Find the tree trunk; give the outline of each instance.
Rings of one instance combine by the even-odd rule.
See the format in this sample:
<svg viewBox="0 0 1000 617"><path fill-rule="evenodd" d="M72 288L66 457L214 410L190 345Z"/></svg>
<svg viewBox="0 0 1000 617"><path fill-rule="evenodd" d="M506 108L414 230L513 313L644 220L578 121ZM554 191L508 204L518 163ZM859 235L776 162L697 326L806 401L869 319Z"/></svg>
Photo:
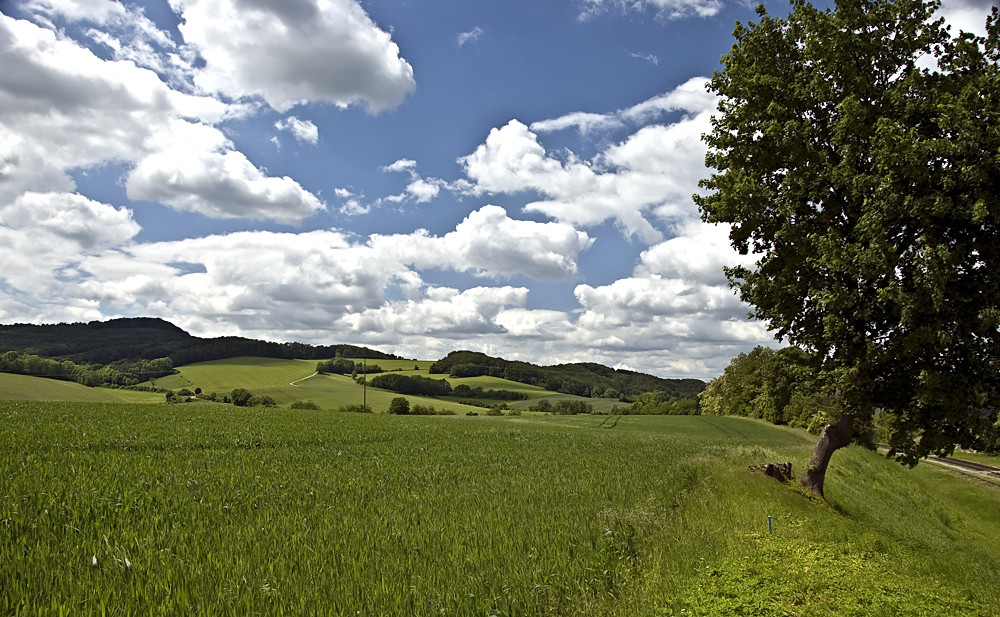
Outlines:
<svg viewBox="0 0 1000 617"><path fill-rule="evenodd" d="M800 485L810 490L819 497L824 498L823 491L825 476L831 457L836 450L849 445L854 432L854 416L850 414L843 414L836 424L828 424L822 432L813 454L800 481Z"/></svg>

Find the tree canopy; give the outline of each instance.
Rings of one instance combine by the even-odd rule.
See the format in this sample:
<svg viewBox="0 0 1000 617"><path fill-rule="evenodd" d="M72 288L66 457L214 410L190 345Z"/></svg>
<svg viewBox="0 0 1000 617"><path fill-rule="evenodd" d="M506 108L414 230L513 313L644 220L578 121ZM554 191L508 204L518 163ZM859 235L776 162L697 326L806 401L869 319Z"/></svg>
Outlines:
<svg viewBox="0 0 1000 617"><path fill-rule="evenodd" d="M850 441L856 419L868 420L877 409L893 417L888 437L893 455L910 465L929 453L949 453L955 445L974 446L996 421L1000 382L1000 81L997 8L987 22L987 35L953 34L934 15L939 3L919 0L838 0L834 10L820 10L801 0L794 0L788 18L774 18L758 7L759 23L737 24L734 45L709 85L721 98L711 133L705 136L712 176L701 183L706 192L695 197L705 221L731 224L730 241L739 252L757 256L756 266L728 268L727 274L756 317L766 322L776 335L817 354L820 374L841 405L816 450L826 449L824 461L814 457L803 483L822 495L824 470L832 452Z"/></svg>

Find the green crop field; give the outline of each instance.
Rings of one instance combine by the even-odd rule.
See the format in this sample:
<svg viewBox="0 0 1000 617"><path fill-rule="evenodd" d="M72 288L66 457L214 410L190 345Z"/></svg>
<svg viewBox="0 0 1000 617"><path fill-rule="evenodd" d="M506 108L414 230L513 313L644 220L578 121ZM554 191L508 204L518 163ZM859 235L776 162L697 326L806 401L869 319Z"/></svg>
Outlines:
<svg viewBox="0 0 1000 617"><path fill-rule="evenodd" d="M750 463L790 460L801 471L815 439L808 434L741 418L660 416L652 417L415 417L198 404L165 405L0 402L0 615L620 615L992 615L1000 604L1000 494L994 486L968 482L924 464L911 471L856 446L837 453L827 479L828 504L812 500L794 488L746 471Z"/></svg>

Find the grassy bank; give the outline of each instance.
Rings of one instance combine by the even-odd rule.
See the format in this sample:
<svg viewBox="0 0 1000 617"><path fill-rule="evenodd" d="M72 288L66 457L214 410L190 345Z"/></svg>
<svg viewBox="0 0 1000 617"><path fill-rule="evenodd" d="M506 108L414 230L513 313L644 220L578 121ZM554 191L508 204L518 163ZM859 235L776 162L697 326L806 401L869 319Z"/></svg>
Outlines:
<svg viewBox="0 0 1000 617"><path fill-rule="evenodd" d="M938 472L926 465L909 471L870 452L852 448L836 454L827 484L830 505L815 502L795 490L746 471L748 464L789 459L801 471L813 443L809 435L740 418L624 417L615 424L599 417L404 417L199 405L117 405L0 402L0 581L0 613L22 615L105 614L540 615L987 615L999 604L1000 493Z"/></svg>

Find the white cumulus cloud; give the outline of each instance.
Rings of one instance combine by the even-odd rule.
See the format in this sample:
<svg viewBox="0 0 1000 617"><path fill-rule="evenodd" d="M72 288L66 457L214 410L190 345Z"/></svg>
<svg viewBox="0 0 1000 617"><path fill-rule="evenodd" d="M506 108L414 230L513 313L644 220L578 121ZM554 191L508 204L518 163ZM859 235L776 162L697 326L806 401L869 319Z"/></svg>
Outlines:
<svg viewBox="0 0 1000 617"><path fill-rule="evenodd" d="M205 89L236 98L259 95L274 109L282 113L302 101L320 101L345 106L362 102L375 112L397 107L415 88L412 66L400 56L398 47L388 34L375 24L356 0L298 0L286 2L265 2L261 0L171 0L171 4L184 20L179 27L186 42L196 47L206 63L195 79Z"/></svg>
<svg viewBox="0 0 1000 617"><path fill-rule="evenodd" d="M668 221L698 216L690 196L698 190L697 181L706 174L703 162L706 149L699 136L710 130L710 117L715 108L716 99L705 91L705 78L695 78L666 94L612 114L571 114L554 120L535 122L530 128L516 119L491 130L485 142L460 161L476 193L536 193L540 197L525 204L526 211L542 213L558 221L585 227L612 220L628 235L650 244L663 240L663 235L649 215ZM575 126L585 131L595 127L612 128L656 120L662 111L682 111L682 117L669 123L645 125L588 161L571 154L549 152L540 140L539 134Z"/></svg>
<svg viewBox="0 0 1000 617"><path fill-rule="evenodd" d="M290 116L276 122L275 126L278 130L290 132L294 136L296 140L316 145L319 139L319 131L317 126L310 120L303 120L294 116Z"/></svg>

